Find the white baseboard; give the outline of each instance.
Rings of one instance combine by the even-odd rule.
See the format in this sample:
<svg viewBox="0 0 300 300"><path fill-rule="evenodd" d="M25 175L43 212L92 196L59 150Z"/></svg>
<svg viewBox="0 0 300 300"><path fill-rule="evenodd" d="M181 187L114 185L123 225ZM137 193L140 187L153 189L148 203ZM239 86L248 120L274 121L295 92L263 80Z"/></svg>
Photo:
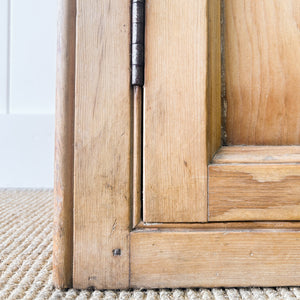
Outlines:
<svg viewBox="0 0 300 300"><path fill-rule="evenodd" d="M0 187L12 187L53 188L54 152L54 114L36 115L8 115L0 114Z"/></svg>

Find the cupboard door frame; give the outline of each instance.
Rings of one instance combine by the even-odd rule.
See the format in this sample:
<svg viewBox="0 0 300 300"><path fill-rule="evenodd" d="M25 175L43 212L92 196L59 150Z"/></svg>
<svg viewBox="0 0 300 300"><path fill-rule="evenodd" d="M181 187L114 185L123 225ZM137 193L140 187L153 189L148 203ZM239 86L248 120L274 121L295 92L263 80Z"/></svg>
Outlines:
<svg viewBox="0 0 300 300"><path fill-rule="evenodd" d="M207 222L207 166L210 158L220 145L221 139L220 121L221 117L220 109L214 109L221 106L220 14L220 1L192 0L187 1L177 0L153 0L146 3L145 54L145 83L143 89L144 93L143 136L143 219L146 223L161 222L168 223Z"/></svg>
<svg viewBox="0 0 300 300"><path fill-rule="evenodd" d="M63 21L58 29L64 33L64 42L58 50L58 58L69 67L76 67L76 85L67 69L58 69L58 91L76 90L76 96L66 93L57 93L57 124L65 124L57 127L56 146L56 169L54 246L54 282L57 287L113 289L136 287L154 288L158 287L279 286L300 284L300 222L234 222L163 224L146 224L141 222L133 229L131 192L132 176L131 166L132 162L132 99L129 81L129 55L117 49L130 49L130 0L77 0L77 14L71 13L69 4L76 0L61 0ZM208 128L207 133L207 162L220 146L220 104L214 114L215 104L219 103L215 96L214 84L208 84L207 99ZM72 38L75 28L69 25L76 19L77 45L76 60L69 61L70 48L76 42ZM208 76L218 82L218 65L207 69ZM208 18L209 27L218 31L219 21ZM214 48L219 39L207 39L208 47ZM219 0L201 0L216 4L208 8L218 10ZM75 166L62 158L75 156ZM85 99L89 103L94 100L95 108L83 105ZM75 135L74 145L64 134ZM208 56L209 66L213 66L214 59ZM67 256L73 258L73 265L68 264ZM73 111L67 108L75 104L75 120ZM124 160L116 161L118 155L125 156ZM110 53L117 53L117 57L112 60ZM98 75L95 79L94 69ZM220 55L217 50L214 55Z"/></svg>

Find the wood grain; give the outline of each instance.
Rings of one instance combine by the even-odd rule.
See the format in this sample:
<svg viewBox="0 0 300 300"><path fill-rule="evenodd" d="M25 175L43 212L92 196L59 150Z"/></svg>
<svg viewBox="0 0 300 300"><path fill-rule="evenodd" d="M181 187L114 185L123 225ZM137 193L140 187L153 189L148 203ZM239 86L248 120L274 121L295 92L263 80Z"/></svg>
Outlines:
<svg viewBox="0 0 300 300"><path fill-rule="evenodd" d="M240 0L225 0L225 59L227 110L226 128L227 130L228 144L238 145L242 144L253 145L296 145L300 143L300 87L299 83L300 77L300 65L297 63L300 59L300 0L262 0L258 1Z"/></svg>
<svg viewBox="0 0 300 300"><path fill-rule="evenodd" d="M207 22L207 0L168 0L164 1L153 0L146 3L145 57L144 116L143 182L143 217L145 222L186 222L207 221L207 156L206 141L207 119L206 111L207 79Z"/></svg>
<svg viewBox="0 0 300 300"><path fill-rule="evenodd" d="M259 230L263 229L268 230L280 229L285 230L300 230L300 222L296 221L249 221L243 222L219 222L197 223L148 223L140 222L136 227L137 230L143 230L144 232L163 231L171 230L182 231L192 230L196 229L200 231L209 231L232 230Z"/></svg>
<svg viewBox="0 0 300 300"><path fill-rule="evenodd" d="M72 286L73 241L73 161L74 157L73 148L74 133L75 71L75 50L76 28L76 0L59 0L58 13L57 57L56 88L56 113L55 136L55 170L54 193L54 214L53 237L53 279L54 285L58 288L67 288Z"/></svg>
<svg viewBox="0 0 300 300"><path fill-rule="evenodd" d="M231 221L272 220L300 220L300 164L224 164L222 165L209 165L209 221Z"/></svg>
<svg viewBox="0 0 300 300"><path fill-rule="evenodd" d="M238 163L258 163L266 164L279 163L300 163L300 146L224 146L226 147L221 147L214 157L212 163L215 164Z"/></svg>
<svg viewBox="0 0 300 300"><path fill-rule="evenodd" d="M138 86L134 86L133 91L133 181L132 186L133 184L133 221L132 228L136 227L141 220L141 209L142 199L141 195L142 181L142 158L141 154L142 148L142 87Z"/></svg>
<svg viewBox="0 0 300 300"><path fill-rule="evenodd" d="M76 88L75 129L75 166L74 189L74 279L73 283L75 288L85 288L93 286L99 289L129 288L129 233L131 221L131 186L130 182L131 172L131 141L130 134L131 128L130 58L130 0L77 0L77 9ZM120 248L120 255L113 255L113 249L117 253Z"/></svg>
<svg viewBox="0 0 300 300"><path fill-rule="evenodd" d="M283 286L300 284L300 259L299 255L300 239L300 231L286 232L278 230L268 231L251 232L247 231L236 232L230 231L208 232L189 231L181 232L172 231L166 232L132 232L130 236L131 252L131 287L158 288L199 287L212 287Z"/></svg>

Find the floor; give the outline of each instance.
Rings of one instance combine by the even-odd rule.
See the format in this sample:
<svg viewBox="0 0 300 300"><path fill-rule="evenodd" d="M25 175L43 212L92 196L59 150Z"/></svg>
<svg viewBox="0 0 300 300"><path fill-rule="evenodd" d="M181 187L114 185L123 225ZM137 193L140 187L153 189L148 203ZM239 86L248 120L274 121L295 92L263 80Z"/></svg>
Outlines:
<svg viewBox="0 0 300 300"><path fill-rule="evenodd" d="M258 299L262 300L273 299L283 300L290 299L300 299L300 288L296 287L286 288L270 288L264 289L260 288L242 289L201 289L149 290L116 291L78 290L71 289L67 290L59 290L52 287L52 234L53 190L11 189L0 189L0 300L31 299L141 299L149 300L156 299L186 299L221 300Z"/></svg>

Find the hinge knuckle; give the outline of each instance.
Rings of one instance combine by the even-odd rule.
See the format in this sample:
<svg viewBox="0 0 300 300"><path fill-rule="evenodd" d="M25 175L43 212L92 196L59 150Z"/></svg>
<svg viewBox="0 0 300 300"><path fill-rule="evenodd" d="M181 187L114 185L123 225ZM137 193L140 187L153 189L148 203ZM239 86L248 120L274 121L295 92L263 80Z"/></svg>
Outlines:
<svg viewBox="0 0 300 300"><path fill-rule="evenodd" d="M145 20L145 0L132 0L132 36L131 59L131 68L132 72L131 77L132 85L144 86L144 42Z"/></svg>

